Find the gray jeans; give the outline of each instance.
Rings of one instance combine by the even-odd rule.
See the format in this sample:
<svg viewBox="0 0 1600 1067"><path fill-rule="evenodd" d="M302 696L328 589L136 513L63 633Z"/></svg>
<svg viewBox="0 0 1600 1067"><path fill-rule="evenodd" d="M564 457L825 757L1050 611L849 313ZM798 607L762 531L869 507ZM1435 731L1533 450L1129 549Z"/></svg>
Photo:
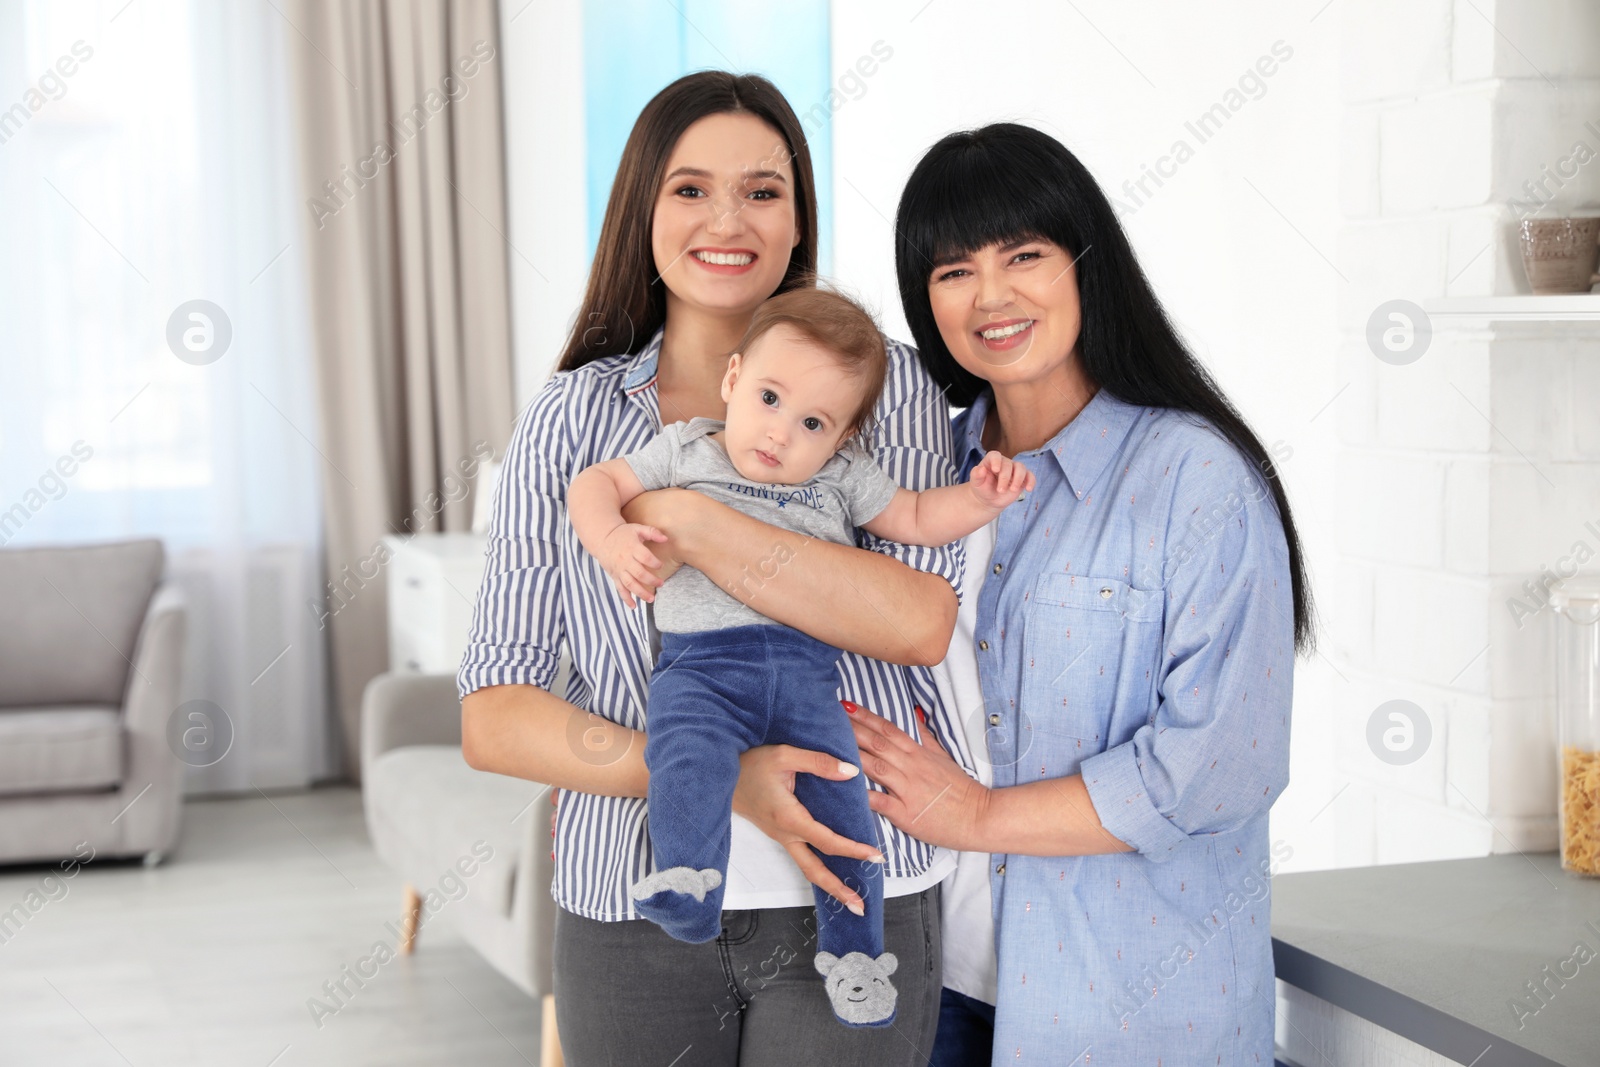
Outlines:
<svg viewBox="0 0 1600 1067"><path fill-rule="evenodd" d="M899 961L892 978L898 994L895 1022L885 1029L848 1028L837 1021L814 963L816 932L813 906L723 911L721 936L700 945L677 941L647 920L601 922L557 908L554 932L554 987L558 1033L567 1067L786 1067L792 1065L926 1067L938 1022L942 974L939 885L918 893L885 900L885 946Z"/></svg>

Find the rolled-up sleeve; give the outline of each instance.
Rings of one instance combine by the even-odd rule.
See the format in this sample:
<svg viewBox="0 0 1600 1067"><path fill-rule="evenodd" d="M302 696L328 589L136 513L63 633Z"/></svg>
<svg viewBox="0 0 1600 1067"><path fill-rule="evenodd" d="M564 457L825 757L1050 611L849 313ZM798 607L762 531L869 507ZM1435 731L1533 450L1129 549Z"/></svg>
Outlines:
<svg viewBox="0 0 1600 1067"><path fill-rule="evenodd" d="M1266 482L1229 447L1186 459L1175 488L1165 569L1162 659L1153 721L1137 730L1131 739L1083 761L1080 769L1093 804L1106 830L1153 860L1164 859L1193 835L1229 832L1267 810L1287 785L1294 634L1292 589L1286 538Z"/></svg>
<svg viewBox="0 0 1600 1067"><path fill-rule="evenodd" d="M501 471L489 523L484 576L480 583L466 650L456 678L460 697L489 685L530 684L549 690L556 678L564 635L560 533L565 523L565 494L570 475L572 437L567 421L572 408L572 375L563 373L552 378L518 418Z"/></svg>
<svg viewBox="0 0 1600 1067"><path fill-rule="evenodd" d="M917 492L954 483L956 476L951 440L950 409L943 392L921 368L914 350L893 340L889 344L889 376L875 414L877 421L871 437L872 451L880 466L898 485ZM858 533L858 546L895 558L909 567L945 578L956 592L959 603L964 566L964 552L959 541L936 548L906 545L878 538L862 529Z"/></svg>

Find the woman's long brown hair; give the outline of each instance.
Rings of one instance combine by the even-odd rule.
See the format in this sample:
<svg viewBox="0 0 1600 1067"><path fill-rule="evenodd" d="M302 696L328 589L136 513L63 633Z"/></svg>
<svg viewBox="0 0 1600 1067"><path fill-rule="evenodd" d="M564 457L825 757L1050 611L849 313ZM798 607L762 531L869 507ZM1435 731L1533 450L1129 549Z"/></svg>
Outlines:
<svg viewBox="0 0 1600 1067"><path fill-rule="evenodd" d="M815 275L817 252L817 207L811 160L805 137L795 113L778 89L764 77L710 70L684 76L665 87L644 107L628 138L614 180L580 312L572 327L556 370L573 370L599 358L626 353L651 338L666 320L666 286L656 271L652 247L653 210L668 160L684 130L703 117L723 113L747 113L765 122L781 135L787 148L794 180L794 199L800 242L792 249L788 269L776 291L781 293L808 283Z"/></svg>

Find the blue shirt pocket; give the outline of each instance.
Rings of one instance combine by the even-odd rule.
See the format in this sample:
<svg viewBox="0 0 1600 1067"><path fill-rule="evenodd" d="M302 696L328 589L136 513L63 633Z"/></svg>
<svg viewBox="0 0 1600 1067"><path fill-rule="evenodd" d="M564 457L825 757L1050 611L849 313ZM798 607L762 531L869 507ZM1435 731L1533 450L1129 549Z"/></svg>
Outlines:
<svg viewBox="0 0 1600 1067"><path fill-rule="evenodd" d="M1082 760L1124 741L1153 718L1160 659L1164 599L1162 591L1137 588L1119 578L1049 573L1037 577L1026 600L1019 725L1025 748L1017 760L1017 782L1075 774Z"/></svg>

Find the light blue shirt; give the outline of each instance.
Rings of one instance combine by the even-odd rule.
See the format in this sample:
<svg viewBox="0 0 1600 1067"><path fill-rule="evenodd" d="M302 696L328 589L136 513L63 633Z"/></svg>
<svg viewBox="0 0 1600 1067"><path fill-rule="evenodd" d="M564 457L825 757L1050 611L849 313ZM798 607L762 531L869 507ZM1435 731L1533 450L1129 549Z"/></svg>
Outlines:
<svg viewBox="0 0 1600 1067"><path fill-rule="evenodd" d="M997 941L998 996L993 1063L1068 1065L1271 1065L1275 992L1270 936L1268 809L1287 785L1294 638L1292 592L1286 539L1267 482L1251 460L1195 415L1128 404L1101 388L1079 414L1042 448L1016 457L1037 477L1037 487L999 516L994 553L977 604L977 658L996 788L1081 774L1102 824L1135 852L1079 857L992 855L990 873ZM993 398L987 391L954 422L954 442L963 479L984 453L979 437Z"/></svg>

